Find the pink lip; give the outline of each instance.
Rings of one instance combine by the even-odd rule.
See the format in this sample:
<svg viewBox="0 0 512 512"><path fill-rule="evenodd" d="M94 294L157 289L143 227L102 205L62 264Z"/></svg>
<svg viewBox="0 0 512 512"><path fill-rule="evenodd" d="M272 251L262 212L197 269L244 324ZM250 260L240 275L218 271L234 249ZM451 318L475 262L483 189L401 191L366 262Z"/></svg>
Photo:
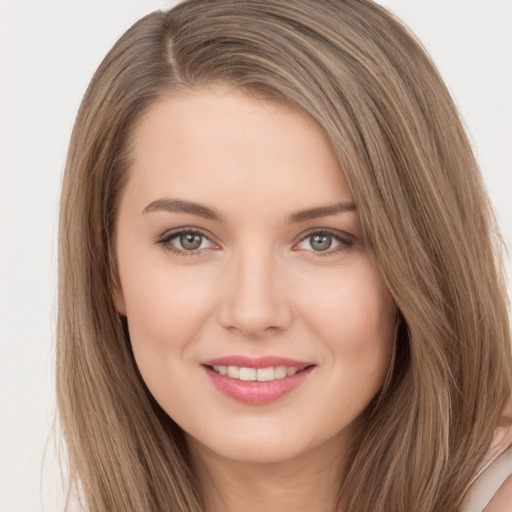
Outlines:
<svg viewBox="0 0 512 512"><path fill-rule="evenodd" d="M277 400L291 392L304 382L314 368L313 363L307 363L279 357L269 356L258 358L251 358L244 356L230 356L206 361L202 365L214 386L225 395L245 404L256 405L267 404ZM211 366L233 366L255 368L264 368L280 366L295 367L302 369L294 375L272 381L263 382L255 381L244 381L221 375L212 370Z"/></svg>
<svg viewBox="0 0 512 512"><path fill-rule="evenodd" d="M253 368L257 369L281 366L304 368L313 364L310 362L304 362L276 356L267 356L255 358L239 355L232 355L202 362L203 365L210 366L233 366Z"/></svg>

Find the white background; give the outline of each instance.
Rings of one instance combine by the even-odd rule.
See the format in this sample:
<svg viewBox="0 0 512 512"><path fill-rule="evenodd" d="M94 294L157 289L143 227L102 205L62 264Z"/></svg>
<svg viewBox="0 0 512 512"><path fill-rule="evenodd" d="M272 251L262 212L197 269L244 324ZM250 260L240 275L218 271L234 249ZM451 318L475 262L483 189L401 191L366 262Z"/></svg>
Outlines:
<svg viewBox="0 0 512 512"><path fill-rule="evenodd" d="M54 390L54 357L57 211L60 184L68 141L79 102L96 67L117 38L138 18L154 9L172 6L173 0L0 0L0 512L59 511L58 471L50 441L44 465L43 454L49 437L55 409ZM423 42L439 67L461 111L476 151L506 242L512 247L512 0L380 0L407 22Z"/></svg>

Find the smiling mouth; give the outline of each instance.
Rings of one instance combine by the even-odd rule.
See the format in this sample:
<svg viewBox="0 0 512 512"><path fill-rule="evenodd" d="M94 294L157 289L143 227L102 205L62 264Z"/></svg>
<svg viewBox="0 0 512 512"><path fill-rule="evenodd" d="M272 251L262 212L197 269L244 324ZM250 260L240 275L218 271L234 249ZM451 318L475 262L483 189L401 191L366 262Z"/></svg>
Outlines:
<svg viewBox="0 0 512 512"><path fill-rule="evenodd" d="M251 405L264 405L278 400L301 386L316 367L316 364L302 363L289 360L285 364L279 364L271 367L272 362L263 358L257 361L242 360L236 358L232 361L218 361L219 362L229 362L233 363L238 359L239 364L252 364L252 366L237 366L233 364L213 364L217 361L205 362L202 365L214 387L223 394L241 403ZM281 358L280 363L286 362Z"/></svg>
<svg viewBox="0 0 512 512"><path fill-rule="evenodd" d="M282 379L296 375L296 374L305 370L314 365L309 365L304 367L284 366L283 365L272 367L261 368L245 367L217 365L206 365L208 369L220 375L246 382L269 382Z"/></svg>

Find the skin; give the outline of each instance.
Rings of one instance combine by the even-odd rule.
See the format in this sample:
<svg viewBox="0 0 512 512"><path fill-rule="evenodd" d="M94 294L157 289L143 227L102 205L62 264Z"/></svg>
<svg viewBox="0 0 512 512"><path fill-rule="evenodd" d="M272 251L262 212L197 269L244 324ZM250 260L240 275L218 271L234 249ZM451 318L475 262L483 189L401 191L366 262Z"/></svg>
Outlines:
<svg viewBox="0 0 512 512"><path fill-rule="evenodd" d="M354 200L342 171L325 137L315 124L297 110L280 103L256 100L241 92L215 86L164 99L152 106L134 129L131 144L133 163L120 201L116 247L118 268L114 296L117 310L127 317L135 359L147 386L164 410L185 430L208 510L329 510L334 503L343 473L344 456L356 433L363 411L382 385L391 360L395 325L395 305L364 243L356 210L290 223L288 218L295 212ZM243 404L221 393L212 384L200 362L233 354L254 357L272 355L310 362L316 366L299 387L277 401L263 405ZM223 220L208 219L194 213L162 209L160 199L191 201L215 210ZM184 250L174 230L189 229L203 233L200 249L177 255L174 250ZM329 249L321 252L312 242L311 231L337 235Z"/></svg>
<svg viewBox="0 0 512 512"><path fill-rule="evenodd" d="M512 476L507 479L499 489L485 509L484 512L512 512Z"/></svg>

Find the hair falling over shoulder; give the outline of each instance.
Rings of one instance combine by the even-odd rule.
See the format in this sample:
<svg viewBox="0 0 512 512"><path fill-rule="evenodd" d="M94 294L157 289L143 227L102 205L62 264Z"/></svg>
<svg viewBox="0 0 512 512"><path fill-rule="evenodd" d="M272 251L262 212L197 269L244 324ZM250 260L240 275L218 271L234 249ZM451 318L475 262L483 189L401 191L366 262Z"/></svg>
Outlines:
<svg viewBox="0 0 512 512"><path fill-rule="evenodd" d="M108 53L93 78L80 107L71 140L62 191L59 239L59 285L57 359L57 383L59 416L68 450L70 474L69 503L76 498L87 511L103 512L107 510L201 512L202 501L181 429L163 412L147 390L136 368L125 323L114 309L111 287L118 199L130 167L130 131L150 105L162 98L193 87L221 82L254 95L291 104L314 120L327 136L350 184L368 245L400 312L392 375L366 412L364 426L352 450L347 475L339 490L340 512L451 512L456 509L483 454L512 391L510 340L505 288L500 260L501 243L475 158L450 95L423 47L392 14L369 0L189 0L166 12L156 11L134 24Z"/></svg>

